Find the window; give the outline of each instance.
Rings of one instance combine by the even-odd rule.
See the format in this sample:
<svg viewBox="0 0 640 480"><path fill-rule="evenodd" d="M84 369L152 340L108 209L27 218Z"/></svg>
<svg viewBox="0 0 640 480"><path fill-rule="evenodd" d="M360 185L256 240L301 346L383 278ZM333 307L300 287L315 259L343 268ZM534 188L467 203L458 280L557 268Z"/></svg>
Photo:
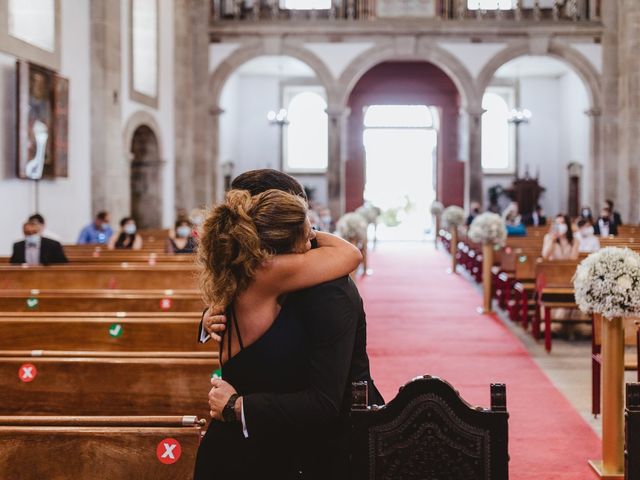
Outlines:
<svg viewBox="0 0 640 480"><path fill-rule="evenodd" d="M157 107L158 85L158 0L131 0L130 21L130 81L131 99L155 107Z"/></svg>
<svg viewBox="0 0 640 480"><path fill-rule="evenodd" d="M9 34L14 37L32 45L50 52L54 52L55 48L55 5L54 0L9 0L8 8L9 20Z"/></svg>
<svg viewBox="0 0 640 480"><path fill-rule="evenodd" d="M280 0L280 9L301 10L327 10L331 8L332 4L332 0Z"/></svg>
<svg viewBox="0 0 640 480"><path fill-rule="evenodd" d="M510 87L489 87L483 97L482 107L486 111L482 116L482 168L485 173L508 174L514 173L515 163L515 132L514 127L508 123L509 113L514 106L515 91Z"/></svg>
<svg viewBox="0 0 640 480"><path fill-rule="evenodd" d="M285 170L290 172L307 173L321 173L326 171L328 164L328 117L326 112L327 104L323 87L285 87L283 94L285 107L287 111L287 126L283 130L283 158Z"/></svg>
<svg viewBox="0 0 640 480"><path fill-rule="evenodd" d="M497 10L498 8L501 10L510 10L515 8L515 0L467 0L467 8L470 10L475 10L479 9L484 10Z"/></svg>

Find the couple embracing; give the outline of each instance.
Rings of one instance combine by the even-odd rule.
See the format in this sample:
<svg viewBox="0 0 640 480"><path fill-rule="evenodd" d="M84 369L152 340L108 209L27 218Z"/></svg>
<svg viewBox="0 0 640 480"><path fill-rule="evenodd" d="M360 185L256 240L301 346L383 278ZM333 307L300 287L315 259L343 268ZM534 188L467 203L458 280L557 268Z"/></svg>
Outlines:
<svg viewBox="0 0 640 480"><path fill-rule="evenodd" d="M369 403L382 405L383 401L371 378L366 348L366 322L362 302L356 287L348 275L360 263L360 253L354 246L330 234L314 231L308 221L306 196L302 187L293 177L275 170L255 170L243 174L235 179L224 203L213 206L202 228L198 256L202 292L207 303L213 306L204 316L200 334L201 342L210 335L220 341L221 379L213 379L209 399L212 420L198 450L194 476L195 480L276 478L281 479L349 479L349 430L350 388L353 381L367 381L369 385Z"/></svg>

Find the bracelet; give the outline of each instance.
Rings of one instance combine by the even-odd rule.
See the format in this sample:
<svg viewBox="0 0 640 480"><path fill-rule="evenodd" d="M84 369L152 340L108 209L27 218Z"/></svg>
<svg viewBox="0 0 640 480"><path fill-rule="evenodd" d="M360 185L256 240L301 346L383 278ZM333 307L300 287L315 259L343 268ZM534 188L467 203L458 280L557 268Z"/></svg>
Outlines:
<svg viewBox="0 0 640 480"><path fill-rule="evenodd" d="M222 412L222 418L224 422L232 422L236 421L235 404L240 394L234 393L230 397Z"/></svg>

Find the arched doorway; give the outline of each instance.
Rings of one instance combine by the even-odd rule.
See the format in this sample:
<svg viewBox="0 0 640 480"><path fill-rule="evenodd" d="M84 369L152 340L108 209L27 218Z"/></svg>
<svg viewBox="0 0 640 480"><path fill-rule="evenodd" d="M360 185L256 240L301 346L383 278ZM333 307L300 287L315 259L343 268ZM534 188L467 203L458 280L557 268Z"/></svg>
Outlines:
<svg viewBox="0 0 640 480"><path fill-rule="evenodd" d="M458 124L460 97L457 87L448 75L435 65L427 62L384 62L372 68L360 78L351 93L348 103L351 112L348 123L348 149L345 167L346 209L351 212L363 203L365 195L370 196L372 186L367 176L381 176L387 168L387 191L403 192L407 199L400 208L408 212L414 203L431 203L426 200L435 197L449 205L453 204L462 205L464 200L464 164L458 160ZM387 113L368 126L367 118L374 111ZM429 227L428 209L423 205L424 229ZM373 130L376 126L388 131L372 139ZM380 165L378 173L373 172L366 163L374 161ZM396 148L384 148L384 136L391 142L397 143ZM396 135L390 134L393 130L398 131Z"/></svg>
<svg viewBox="0 0 640 480"><path fill-rule="evenodd" d="M159 151L157 137L151 128L145 125L141 125L135 129L132 137L130 150L131 154L131 171L130 176L131 198L131 214L137 222L139 229L160 228L162 223L161 161Z"/></svg>

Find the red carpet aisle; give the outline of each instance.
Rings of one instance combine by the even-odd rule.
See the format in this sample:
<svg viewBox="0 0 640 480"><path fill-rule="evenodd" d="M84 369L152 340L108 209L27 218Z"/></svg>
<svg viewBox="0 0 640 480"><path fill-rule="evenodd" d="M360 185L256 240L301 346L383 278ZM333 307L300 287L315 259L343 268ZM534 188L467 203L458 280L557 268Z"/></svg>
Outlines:
<svg viewBox="0 0 640 480"><path fill-rule="evenodd" d="M445 254L434 250L433 245L382 245L369 257L374 274L359 281L359 288L364 300L368 321L369 350L374 378L386 399L392 399L401 384L420 374L432 374L450 381L471 404L489 406L489 383L506 382L510 435L510 478L517 480L580 480L593 478L586 459L599 457L600 448L597 436L537 366L517 339L495 317L478 315L475 310L481 303L481 296L466 279L445 274L450 258Z"/></svg>

